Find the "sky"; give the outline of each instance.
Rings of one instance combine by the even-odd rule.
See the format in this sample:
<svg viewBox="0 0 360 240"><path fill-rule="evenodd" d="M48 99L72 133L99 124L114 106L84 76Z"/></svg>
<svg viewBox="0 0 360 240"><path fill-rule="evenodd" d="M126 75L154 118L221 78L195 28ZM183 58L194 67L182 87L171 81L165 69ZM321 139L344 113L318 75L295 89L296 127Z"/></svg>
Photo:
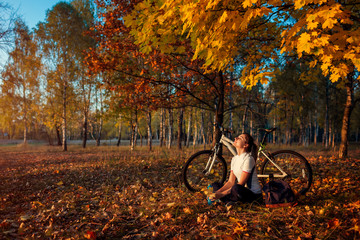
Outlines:
<svg viewBox="0 0 360 240"><path fill-rule="evenodd" d="M60 1L61 0L3 0L13 7L21 17L22 17L29 29L36 27L37 23L45 20L46 12L47 10L52 8L56 3Z"/></svg>
<svg viewBox="0 0 360 240"><path fill-rule="evenodd" d="M36 27L37 24L41 21L45 21L46 13L47 10L52 8L52 7L61 0L2 0L0 1L6 3L10 6L16 11L17 15L21 17L29 28L31 30ZM6 61L8 56L5 52L1 51L0 54L0 72Z"/></svg>
<svg viewBox="0 0 360 240"><path fill-rule="evenodd" d="M22 16L26 24L29 28L30 29L34 28L38 22L43 21L45 20L46 10L51 9L54 5L60 1L61 0L3 0L13 7L17 11L18 15Z"/></svg>

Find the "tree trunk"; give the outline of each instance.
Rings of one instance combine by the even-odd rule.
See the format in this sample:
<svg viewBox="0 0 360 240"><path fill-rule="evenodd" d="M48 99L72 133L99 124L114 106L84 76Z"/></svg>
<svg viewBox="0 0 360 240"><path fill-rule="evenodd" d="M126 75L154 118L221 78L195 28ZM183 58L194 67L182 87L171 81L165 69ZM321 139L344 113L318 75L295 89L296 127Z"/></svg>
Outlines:
<svg viewBox="0 0 360 240"><path fill-rule="evenodd" d="M182 109L180 109L178 115L178 133L177 146L180 151L182 148L182 144L181 144L183 136L183 129L182 131L183 125L183 116L184 110Z"/></svg>
<svg viewBox="0 0 360 240"><path fill-rule="evenodd" d="M27 128L26 119L25 121L24 125L25 123L24 132L24 136L23 143L26 144L27 144Z"/></svg>
<svg viewBox="0 0 360 240"><path fill-rule="evenodd" d="M314 132L314 143L315 147L317 145L317 141L319 128L317 118L317 109L315 109L315 119L314 126L315 124L314 129L315 127Z"/></svg>
<svg viewBox="0 0 360 240"><path fill-rule="evenodd" d="M143 136L140 130L136 131L138 132L140 140L140 147L144 146L143 145ZM137 127L137 129L138 129L138 128Z"/></svg>
<svg viewBox="0 0 360 240"><path fill-rule="evenodd" d="M242 122L242 133L245 133L247 131L246 128L247 115L248 109L248 105L246 105L243 115Z"/></svg>
<svg viewBox="0 0 360 240"><path fill-rule="evenodd" d="M147 119L148 131L148 142L147 142L149 149L149 151L152 151L152 136L151 121L151 112L149 111L147 115Z"/></svg>
<svg viewBox="0 0 360 240"><path fill-rule="evenodd" d="M69 79L68 78L67 59L66 53L63 58L64 68L64 73L63 78L64 76L63 83L63 117L62 136L62 141L63 151L67 151L67 143L66 139L67 137L66 133L67 127L67 116L66 112L67 106L67 84Z"/></svg>
<svg viewBox="0 0 360 240"><path fill-rule="evenodd" d="M62 141L63 151L67 151L67 144L66 137L67 139L66 132L67 127L66 110L66 103L67 105L66 98L66 94L67 88L66 79L63 84L63 116L62 133Z"/></svg>
<svg viewBox="0 0 360 240"><path fill-rule="evenodd" d="M137 139L137 120L136 122L131 124L132 129L131 136L130 147L131 145L131 150L134 150L136 145Z"/></svg>
<svg viewBox="0 0 360 240"><path fill-rule="evenodd" d="M341 135L341 143L339 149L339 158L346 158L348 154L348 138L350 126L350 117L353 109L354 103L353 76L349 74L348 77L348 81L346 85L346 89L347 95L342 124Z"/></svg>
<svg viewBox="0 0 360 240"><path fill-rule="evenodd" d="M326 149L329 145L329 81L330 80L326 79L325 100L325 126L323 139L323 143Z"/></svg>
<svg viewBox="0 0 360 240"><path fill-rule="evenodd" d="M206 143L205 128L205 114L204 110L201 110L201 127L200 129L202 140L205 148L207 141Z"/></svg>
<svg viewBox="0 0 360 240"><path fill-rule="evenodd" d="M229 83L230 87L229 94L229 107L230 111L229 116L229 126L228 126L232 131L233 127L233 109L232 111L233 105L233 101L232 94L233 90L232 85L233 72L230 73L230 78L231 78ZM230 138L232 138L231 134L230 133Z"/></svg>
<svg viewBox="0 0 360 240"><path fill-rule="evenodd" d="M314 144L316 147L317 143L318 133L319 129L318 122L318 111L317 107L318 103L318 97L317 99L318 94L318 90L317 90L318 88L316 83L315 88L315 105L314 122Z"/></svg>
<svg viewBox="0 0 360 240"><path fill-rule="evenodd" d="M190 143L191 134L192 122L192 109L190 109L188 122L187 135L186 143L186 147L189 147Z"/></svg>
<svg viewBox="0 0 360 240"><path fill-rule="evenodd" d="M194 128L194 132L193 143L193 147L195 147L197 142L198 135L198 131L197 124L195 121Z"/></svg>
<svg viewBox="0 0 360 240"><path fill-rule="evenodd" d="M60 126L56 124L55 128L57 139L57 144L58 146L62 146L62 144L60 132Z"/></svg>
<svg viewBox="0 0 360 240"><path fill-rule="evenodd" d="M167 148L170 149L172 144L173 127L173 114L171 109L168 109L168 115L169 113L168 122L168 135Z"/></svg>
<svg viewBox="0 0 360 240"><path fill-rule="evenodd" d="M88 123L87 110L85 110L84 113L83 128L83 136L82 147L85 148L86 148L87 139L88 127Z"/></svg>
<svg viewBox="0 0 360 240"><path fill-rule="evenodd" d="M98 132L96 140L96 146L100 146L101 142L102 129L103 125L103 120L101 115L99 125Z"/></svg>
<svg viewBox="0 0 360 240"><path fill-rule="evenodd" d="M213 143L215 146L215 143L219 141L221 137L221 133L219 127L217 126L223 126L224 113L225 105L225 90L224 77L221 71L220 71L218 75L218 80L219 78L218 85L218 100L216 105L215 114L216 127L215 127L213 139Z"/></svg>
<svg viewBox="0 0 360 240"><path fill-rule="evenodd" d="M251 110L250 115L250 129L249 133L252 137L254 135L253 132L253 113Z"/></svg>
<svg viewBox="0 0 360 240"><path fill-rule="evenodd" d="M101 89L100 90L100 120L99 125L98 132L96 140L96 146L100 146L101 138L102 134L103 120L103 93ZM96 110L97 108L97 103L96 105Z"/></svg>
<svg viewBox="0 0 360 240"><path fill-rule="evenodd" d="M122 116L123 115L119 114L119 124L118 128L119 126L118 133L118 137L117 146L120 146L121 142L121 138L122 124Z"/></svg>
<svg viewBox="0 0 360 240"><path fill-rule="evenodd" d="M163 108L161 108L160 113L160 123L159 144L161 148L164 144L165 128L165 112Z"/></svg>
<svg viewBox="0 0 360 240"><path fill-rule="evenodd" d="M273 140L272 141L274 145L276 142L276 133L275 132L277 131L273 131L273 135L272 133L273 137ZM276 114L274 114L273 122L273 126L275 129L276 125Z"/></svg>
<svg viewBox="0 0 360 240"><path fill-rule="evenodd" d="M134 121L133 119L131 126L132 124L131 145L131 150L134 150L137 144L138 125L137 116L137 110L135 110Z"/></svg>
<svg viewBox="0 0 360 240"><path fill-rule="evenodd" d="M304 133L305 131L304 122L301 116L300 118L300 122L299 126L300 130L299 143L297 144L302 145L306 146L305 145L305 133Z"/></svg>

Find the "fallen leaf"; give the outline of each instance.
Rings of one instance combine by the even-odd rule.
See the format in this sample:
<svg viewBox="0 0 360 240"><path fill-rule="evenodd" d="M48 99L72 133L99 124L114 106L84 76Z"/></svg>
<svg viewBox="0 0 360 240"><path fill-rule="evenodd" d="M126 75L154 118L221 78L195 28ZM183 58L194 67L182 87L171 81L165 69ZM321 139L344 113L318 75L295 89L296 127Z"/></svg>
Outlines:
<svg viewBox="0 0 360 240"><path fill-rule="evenodd" d="M84 235L84 236L86 239L95 240L96 239L96 235L95 232L91 231L87 231Z"/></svg>
<svg viewBox="0 0 360 240"><path fill-rule="evenodd" d="M335 228L339 226L340 224L340 223L339 219L335 218L333 219L329 221L328 220L327 227L330 228Z"/></svg>

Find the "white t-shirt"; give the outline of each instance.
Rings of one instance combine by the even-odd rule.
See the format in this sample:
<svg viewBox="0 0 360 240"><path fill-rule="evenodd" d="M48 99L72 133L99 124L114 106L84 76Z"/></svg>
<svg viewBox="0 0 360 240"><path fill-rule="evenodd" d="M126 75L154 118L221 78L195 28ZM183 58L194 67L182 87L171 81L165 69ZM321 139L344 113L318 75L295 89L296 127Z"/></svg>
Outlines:
<svg viewBox="0 0 360 240"><path fill-rule="evenodd" d="M231 165L231 169L236 177L238 182L240 179L240 177L243 171L250 173L255 165L255 161L253 157L252 157L250 153L245 152L240 155L237 155L232 158ZM258 194L262 193L261 192L261 187L258 180L256 167L255 166L254 172L252 176L251 188L250 189L253 193Z"/></svg>

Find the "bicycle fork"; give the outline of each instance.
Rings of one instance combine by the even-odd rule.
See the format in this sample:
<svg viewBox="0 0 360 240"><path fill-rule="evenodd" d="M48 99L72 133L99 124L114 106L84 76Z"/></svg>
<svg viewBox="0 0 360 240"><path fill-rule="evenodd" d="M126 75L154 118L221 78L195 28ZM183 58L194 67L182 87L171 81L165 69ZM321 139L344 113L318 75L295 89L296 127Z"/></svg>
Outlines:
<svg viewBox="0 0 360 240"><path fill-rule="evenodd" d="M218 144L214 147L213 152L209 157L208 161L204 170L203 169L203 174L208 175L209 175L212 169L216 159L216 157L218 153L220 147Z"/></svg>

